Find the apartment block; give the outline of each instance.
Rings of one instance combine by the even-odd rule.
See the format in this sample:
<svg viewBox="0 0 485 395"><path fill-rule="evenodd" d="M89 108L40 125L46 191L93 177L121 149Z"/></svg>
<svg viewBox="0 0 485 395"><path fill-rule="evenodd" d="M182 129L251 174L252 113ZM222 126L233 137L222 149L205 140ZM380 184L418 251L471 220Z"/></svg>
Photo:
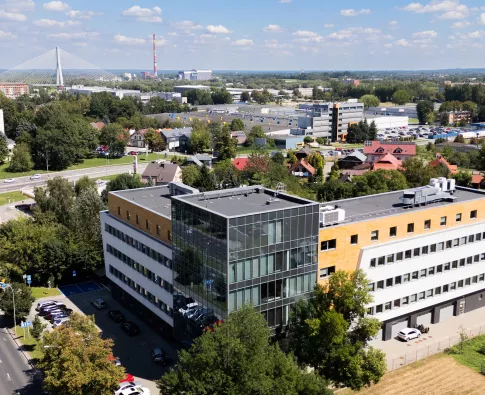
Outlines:
<svg viewBox="0 0 485 395"><path fill-rule="evenodd" d="M29 95L29 87L27 84L19 83L0 83L0 92L2 92L6 97L11 99L15 99L25 94Z"/></svg>

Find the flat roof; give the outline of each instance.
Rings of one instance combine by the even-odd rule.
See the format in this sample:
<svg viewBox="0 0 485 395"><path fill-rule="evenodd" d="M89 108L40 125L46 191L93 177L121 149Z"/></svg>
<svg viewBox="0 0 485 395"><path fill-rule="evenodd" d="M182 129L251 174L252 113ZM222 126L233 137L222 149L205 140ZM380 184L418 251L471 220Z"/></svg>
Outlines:
<svg viewBox="0 0 485 395"><path fill-rule="evenodd" d="M173 198L225 217L236 217L265 212L278 211L280 210L318 204L317 202L277 192L266 188L262 186L252 186L218 191L209 192L190 195L180 195Z"/></svg>
<svg viewBox="0 0 485 395"><path fill-rule="evenodd" d="M477 200L485 198L485 191L476 190L471 188L458 187L454 195L458 198L453 201L442 201L421 206L413 207L403 205L399 199L403 194L404 190L392 192L342 200L321 203L321 206L331 206L338 205L341 209L345 210L345 221L334 224L338 225L347 223L364 221L381 217L385 217L412 211L426 210L432 208L461 203L465 201Z"/></svg>
<svg viewBox="0 0 485 395"><path fill-rule="evenodd" d="M171 218L171 200L169 188L168 186L157 186L155 187L151 187L127 190L110 192L113 194L125 199L142 207L153 211L167 218Z"/></svg>

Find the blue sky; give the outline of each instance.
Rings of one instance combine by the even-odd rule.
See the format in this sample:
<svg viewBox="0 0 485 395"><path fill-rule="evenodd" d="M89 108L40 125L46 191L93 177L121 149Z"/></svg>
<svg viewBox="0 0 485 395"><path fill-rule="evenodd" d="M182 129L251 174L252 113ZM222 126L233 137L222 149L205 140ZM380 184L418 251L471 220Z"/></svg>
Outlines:
<svg viewBox="0 0 485 395"><path fill-rule="evenodd" d="M156 34L158 43L158 66L160 70L200 68L246 70L345 70L426 69L484 67L485 27L485 2L481 0L346 0L338 1L316 0L186 0L182 1L128 0L79 0L53 1L31 0L0 0L0 68L9 68L24 62L52 49L57 45L72 54L103 68L112 69L136 68L150 70L152 66L151 34Z"/></svg>

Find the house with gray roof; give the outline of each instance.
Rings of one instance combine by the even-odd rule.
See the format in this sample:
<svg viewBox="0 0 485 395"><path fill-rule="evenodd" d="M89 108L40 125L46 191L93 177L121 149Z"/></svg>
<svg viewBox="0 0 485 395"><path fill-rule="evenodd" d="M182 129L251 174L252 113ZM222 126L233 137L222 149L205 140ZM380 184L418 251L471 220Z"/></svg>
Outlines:
<svg viewBox="0 0 485 395"><path fill-rule="evenodd" d="M170 129L161 129L161 135L164 140L166 144L166 148L171 151L176 150L183 152L187 151L189 146L190 136L191 136L192 128L190 127L184 127L186 128Z"/></svg>

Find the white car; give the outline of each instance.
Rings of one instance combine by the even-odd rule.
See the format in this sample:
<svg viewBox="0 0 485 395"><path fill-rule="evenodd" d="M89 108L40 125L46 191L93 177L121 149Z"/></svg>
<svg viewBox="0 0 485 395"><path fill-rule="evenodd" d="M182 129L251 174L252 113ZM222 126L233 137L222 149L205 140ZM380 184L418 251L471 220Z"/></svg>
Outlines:
<svg viewBox="0 0 485 395"><path fill-rule="evenodd" d="M12 178L8 178L4 180L4 183L13 183L14 181L14 179Z"/></svg>
<svg viewBox="0 0 485 395"><path fill-rule="evenodd" d="M59 319L56 319L53 324L53 328L55 328L62 325L66 322L69 321L69 317L63 317Z"/></svg>
<svg viewBox="0 0 485 395"><path fill-rule="evenodd" d="M192 302L194 303L190 303L183 307L179 309L179 313L180 313L185 316L186 315L193 310L197 309L198 307L198 303L196 302Z"/></svg>
<svg viewBox="0 0 485 395"><path fill-rule="evenodd" d="M41 177L41 175L39 174L35 174L31 176L30 179L33 180L40 179Z"/></svg>
<svg viewBox="0 0 485 395"><path fill-rule="evenodd" d="M418 329L414 328L404 328L398 333L398 337L403 340L407 342L410 340L421 337L421 333Z"/></svg>
<svg viewBox="0 0 485 395"><path fill-rule="evenodd" d="M102 299L100 298L94 299L96 300L91 301L91 304L98 309L103 309L107 307L107 306L106 302Z"/></svg>
<svg viewBox="0 0 485 395"><path fill-rule="evenodd" d="M114 392L114 395L150 395L150 390L142 385L142 383L136 381L134 382L125 382L121 383L117 391Z"/></svg>

